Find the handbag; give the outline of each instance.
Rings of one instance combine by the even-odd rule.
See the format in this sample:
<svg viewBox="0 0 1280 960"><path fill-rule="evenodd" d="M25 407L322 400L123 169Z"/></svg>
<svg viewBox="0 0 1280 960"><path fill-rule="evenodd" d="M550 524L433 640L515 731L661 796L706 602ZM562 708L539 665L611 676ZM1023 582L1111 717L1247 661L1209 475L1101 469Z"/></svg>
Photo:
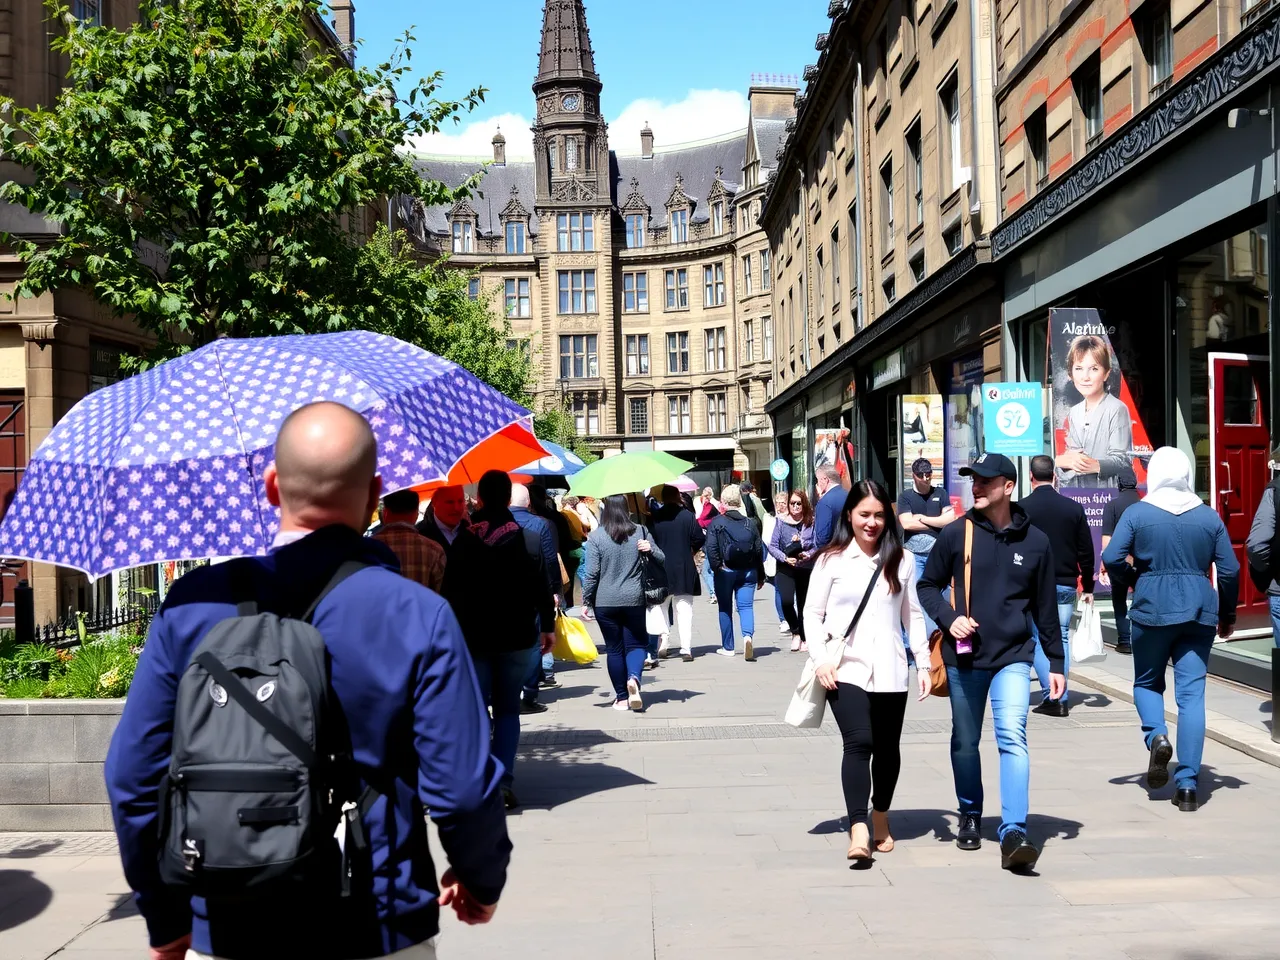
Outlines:
<svg viewBox="0 0 1280 960"><path fill-rule="evenodd" d="M816 679L817 665L812 658L806 658L802 673L784 717L786 723L797 728L816 728L821 726L826 705L828 691ZM879 579L883 564L877 561L875 569L853 618L840 644L835 660L837 665L842 659L847 645Z"/></svg>
<svg viewBox="0 0 1280 960"><path fill-rule="evenodd" d="M942 656L942 646L948 635L939 627L929 636L930 665L929 663L930 695L940 697L949 696L949 686L946 666ZM965 519L965 541L963 559L964 603L965 617L970 614L970 599L973 529L972 520ZM953 577L952 583L951 600L952 609L956 609L956 585Z"/></svg>
<svg viewBox="0 0 1280 960"><path fill-rule="evenodd" d="M646 605L652 606L663 603L669 596L668 584L664 566L649 553L641 553L641 575L645 601ZM641 526L641 538L652 543L652 538L647 529Z"/></svg>

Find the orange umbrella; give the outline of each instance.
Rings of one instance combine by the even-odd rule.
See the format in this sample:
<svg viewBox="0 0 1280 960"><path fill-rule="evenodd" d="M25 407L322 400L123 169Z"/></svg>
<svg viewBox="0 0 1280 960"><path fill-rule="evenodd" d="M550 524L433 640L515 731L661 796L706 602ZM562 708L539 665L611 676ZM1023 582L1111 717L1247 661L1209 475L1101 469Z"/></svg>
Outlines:
<svg viewBox="0 0 1280 960"><path fill-rule="evenodd" d="M546 452L537 439L526 427L520 424L512 424L478 444L453 465L447 480L428 483L412 488L420 494L428 494L447 486L463 486L478 482L483 474L492 470L507 472L526 465L532 460L545 456Z"/></svg>

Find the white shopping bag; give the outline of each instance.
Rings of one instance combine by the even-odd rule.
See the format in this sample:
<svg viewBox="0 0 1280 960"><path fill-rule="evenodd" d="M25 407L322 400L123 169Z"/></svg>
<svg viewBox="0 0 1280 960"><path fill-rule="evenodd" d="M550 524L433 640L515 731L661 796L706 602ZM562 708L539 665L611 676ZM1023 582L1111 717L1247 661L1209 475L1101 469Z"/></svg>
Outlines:
<svg viewBox="0 0 1280 960"><path fill-rule="evenodd" d="M1069 639L1071 660L1076 663L1100 662L1106 658L1106 648L1103 641L1100 615L1096 608L1096 603L1088 603L1081 601L1078 607L1078 619L1077 624Z"/></svg>

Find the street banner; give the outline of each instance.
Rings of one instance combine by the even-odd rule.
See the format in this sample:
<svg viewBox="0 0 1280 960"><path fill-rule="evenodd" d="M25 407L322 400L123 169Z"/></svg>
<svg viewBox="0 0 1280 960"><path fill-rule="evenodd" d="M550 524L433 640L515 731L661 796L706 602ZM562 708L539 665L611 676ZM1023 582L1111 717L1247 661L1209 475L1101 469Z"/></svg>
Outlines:
<svg viewBox="0 0 1280 960"><path fill-rule="evenodd" d="M984 376L984 359L981 352L952 362L950 376L944 403L946 422L946 455L945 484L957 515L966 511L973 506L971 479L959 475L959 470L973 461L983 450L983 404L981 388Z"/></svg>
<svg viewBox="0 0 1280 960"><path fill-rule="evenodd" d="M1043 415L1043 389L1041 384L1026 382L986 383L983 388L985 439L984 451L1014 457L1028 457L1044 454Z"/></svg>

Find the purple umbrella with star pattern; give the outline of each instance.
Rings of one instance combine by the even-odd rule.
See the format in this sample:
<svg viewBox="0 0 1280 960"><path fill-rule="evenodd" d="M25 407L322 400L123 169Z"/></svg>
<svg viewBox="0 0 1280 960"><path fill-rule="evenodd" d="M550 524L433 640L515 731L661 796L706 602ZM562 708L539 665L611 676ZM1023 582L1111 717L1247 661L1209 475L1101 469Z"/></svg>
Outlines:
<svg viewBox="0 0 1280 960"><path fill-rule="evenodd" d="M219 341L86 396L62 419L35 452L0 527L0 556L54 563L98 577L123 568L161 561L263 554L271 546L279 514L267 501L261 474L272 459L277 429L292 411L315 401L337 401L365 415L378 441L379 469L388 492L446 478L452 466L477 444L514 423L529 423L530 412L454 364L400 340L364 331L331 334Z"/></svg>

